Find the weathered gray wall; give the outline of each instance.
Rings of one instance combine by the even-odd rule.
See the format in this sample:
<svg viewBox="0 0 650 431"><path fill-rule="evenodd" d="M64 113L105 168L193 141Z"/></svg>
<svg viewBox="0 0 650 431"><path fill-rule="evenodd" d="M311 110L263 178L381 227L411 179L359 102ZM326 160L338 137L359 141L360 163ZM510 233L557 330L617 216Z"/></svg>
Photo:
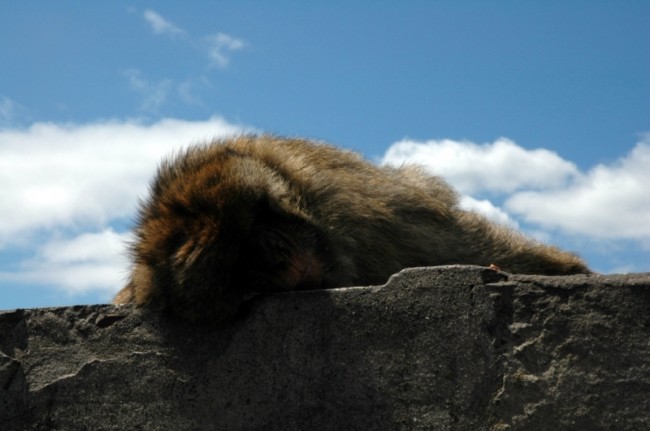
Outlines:
<svg viewBox="0 0 650 431"><path fill-rule="evenodd" d="M383 286L272 294L257 298L247 305L237 320L221 326L195 326L131 308L105 305L11 311L0 313L0 429L137 430L434 430L637 430L650 429L650 275L552 277L510 276L477 267L454 266L405 270Z"/></svg>

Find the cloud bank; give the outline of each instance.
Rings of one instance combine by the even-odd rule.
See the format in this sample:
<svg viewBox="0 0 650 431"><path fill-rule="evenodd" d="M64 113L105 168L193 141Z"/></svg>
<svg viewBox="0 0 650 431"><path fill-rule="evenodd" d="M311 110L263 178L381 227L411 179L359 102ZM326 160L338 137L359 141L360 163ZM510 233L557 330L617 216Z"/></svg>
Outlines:
<svg viewBox="0 0 650 431"><path fill-rule="evenodd" d="M125 225L134 214L138 198L146 195L148 184L160 159L189 144L252 130L245 127L231 124L218 117L204 121L162 120L153 124L143 124L137 121L111 121L83 125L38 123L26 129L0 130L0 253L19 252L33 257L12 264L13 269L0 269L0 281L52 284L74 292L94 289L113 290L117 289L116 278L126 273L123 251L128 234L114 231L113 224Z"/></svg>
<svg viewBox="0 0 650 431"><path fill-rule="evenodd" d="M0 129L0 260L0 283L37 284L56 287L71 295L96 292L107 298L121 287L128 273L126 246L129 237L128 228L136 209L137 199L146 195L148 184L161 158L191 143L254 130L214 117L205 121L164 120L151 124L134 121L108 121L82 125L38 123L24 129ZM413 162L425 165L430 172L443 176L462 192L461 206L485 213L494 220L517 228L522 221L533 227L528 232L546 241L548 232L556 231L593 240L634 242L650 250L650 200L647 185L650 181L650 136L646 136L627 154L611 164L596 166L584 172L557 154L546 150L528 150L505 138L486 144L445 140L421 142L406 140L395 143L386 152L382 162L396 165ZM491 199L476 198L471 194L487 194Z"/></svg>
<svg viewBox="0 0 650 431"><path fill-rule="evenodd" d="M555 153L545 149L526 150L510 140L501 138L490 144L477 144L469 141L433 140L422 142L403 140L392 145L384 155L383 162L398 165L404 163L420 163L426 165L430 171L446 178L462 193L473 194L487 191L507 193L526 188L558 188L580 174L574 163L565 160Z"/></svg>
<svg viewBox="0 0 650 431"><path fill-rule="evenodd" d="M128 233L118 234L110 228L97 232L84 233L72 238L50 238L36 250L33 257L20 262L13 271L0 271L0 281L22 284L37 284L57 287L68 295L82 294L89 291L96 291L107 299L121 286L125 283L128 273L129 263L127 245L132 236Z"/></svg>
<svg viewBox="0 0 650 431"><path fill-rule="evenodd" d="M505 198L502 210L483 203L483 211L507 223L510 214L545 229L558 230L568 234L589 236L591 238L631 240L650 248L650 168L650 135L645 135L628 154L609 165L598 165L585 172L580 171L576 165L545 149L524 149L508 139L499 139L492 143L480 144L465 141L433 140L422 142L404 140L391 145L381 162L391 164L416 163L425 165L430 172L444 177L463 194L487 193ZM465 205L481 211L481 206L466 199Z"/></svg>
<svg viewBox="0 0 650 431"><path fill-rule="evenodd" d="M506 202L506 209L520 216L527 221L535 223L545 228L559 228L564 231L602 238L622 238L644 242L650 247L650 138L646 137L634 147L632 151L611 165L598 165L577 177L564 187L545 190L519 192L511 196Z"/></svg>

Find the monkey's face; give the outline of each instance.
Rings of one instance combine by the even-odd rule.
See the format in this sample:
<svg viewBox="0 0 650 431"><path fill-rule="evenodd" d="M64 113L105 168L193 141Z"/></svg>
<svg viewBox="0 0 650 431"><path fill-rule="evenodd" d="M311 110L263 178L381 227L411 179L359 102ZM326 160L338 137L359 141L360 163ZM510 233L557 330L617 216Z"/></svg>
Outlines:
<svg viewBox="0 0 650 431"><path fill-rule="evenodd" d="M321 287L327 259L327 248L322 232L309 222L295 216L284 213L265 204L256 209L255 217L250 233L242 245L240 257L234 272L234 281L242 286L248 286L252 290L263 291L309 289Z"/></svg>
<svg viewBox="0 0 650 431"><path fill-rule="evenodd" d="M151 197L141 207L136 241L132 249L136 265L129 284L135 303L158 303L176 313L193 319L202 318L227 319L233 314L241 302L256 292L316 288L323 286L323 278L336 255L328 245L326 233L313 222L297 200L301 198L279 171L243 153L224 147L215 146L191 150L174 160L162 163L151 189Z"/></svg>
<svg viewBox="0 0 650 431"><path fill-rule="evenodd" d="M204 319L207 315L219 320L231 318L241 302L256 292L320 288L329 257L323 233L302 216L285 210L266 195L241 192L228 201L213 199L202 203L178 202L164 207L164 214L159 211L157 217L144 217L140 229L142 239L135 251L147 264L153 299L158 298L175 313L193 319Z"/></svg>

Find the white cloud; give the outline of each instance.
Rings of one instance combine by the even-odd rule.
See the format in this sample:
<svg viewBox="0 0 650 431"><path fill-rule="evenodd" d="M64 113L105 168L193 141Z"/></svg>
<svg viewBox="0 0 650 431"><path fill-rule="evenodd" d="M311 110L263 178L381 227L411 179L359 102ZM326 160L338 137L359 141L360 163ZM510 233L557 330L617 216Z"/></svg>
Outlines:
<svg viewBox="0 0 650 431"><path fill-rule="evenodd" d="M228 123L217 117L204 121L187 121L167 119L149 125L136 121L108 121L85 125L37 123L28 128L0 130L0 248L7 252L16 248L32 256L0 269L0 282L49 284L70 293L98 292L105 294L116 291L123 283L128 272L124 243L128 235L110 227L117 221L133 216L138 198L145 196L148 184L161 158L188 144L251 130ZM573 164L548 151L522 149L506 139L487 145L448 141L410 142L405 153L402 141L387 151L384 162L401 163L408 160L416 160L448 178L456 186L464 184L465 190L495 192L506 196L504 208L500 208L487 201L464 196L461 201L462 207L476 210L499 222L516 227L517 222L512 215L546 229L560 229L592 239L604 238L613 243L622 239L650 245L650 194L646 191L650 180L650 137L645 137L629 154L611 165L599 165L582 174ZM503 173L512 171L510 165L531 170L527 175L515 175L511 184ZM535 156L544 159L543 168L534 160ZM562 176L562 180L543 178L551 175ZM458 149L458 157L452 156L451 149ZM540 229L537 236L543 238L544 232ZM34 238L42 245L34 246ZM462 177L462 173L469 175L469 180Z"/></svg>
<svg viewBox="0 0 650 431"><path fill-rule="evenodd" d="M560 187L579 173L574 164L563 159L554 152L544 149L528 150L503 137L490 144L476 144L468 141L434 140L423 142L404 140L393 144L385 154L382 163L397 165L405 163L424 164L430 172L444 177L453 184L462 193L476 193L484 191L509 192L524 188L539 188Z"/></svg>
<svg viewBox="0 0 650 431"><path fill-rule="evenodd" d="M51 230L82 225L92 229L104 227L109 221L133 214L137 197L142 196L159 160L173 150L194 142L241 132L244 128L227 123L216 116L206 121L187 121L168 119L148 125L133 121L113 121L82 125L63 125L47 123L37 123L24 130L0 130L0 247L21 242L22 238L40 230Z"/></svg>
<svg viewBox="0 0 650 431"><path fill-rule="evenodd" d="M114 292L121 287L128 273L125 243L129 235L116 232L109 224L134 215L138 198L146 195L148 184L161 158L189 144L253 130L230 124L216 116L206 121L187 121L167 119L149 125L134 121L110 121L84 125L37 123L26 129L0 130L0 248L32 255L23 261L6 263L0 270L0 282L43 284L59 288L69 294L78 294L95 291L103 295ZM36 237L41 245L34 246Z"/></svg>
<svg viewBox="0 0 650 431"><path fill-rule="evenodd" d="M107 296L113 293L123 285L128 275L129 261L125 246L130 238L131 234L119 234L110 229L106 229L100 232L86 233L70 239L52 239L38 249L34 257L21 263L19 271L11 272L0 272L0 281L55 286L71 294L77 294L92 291L104 292Z"/></svg>
<svg viewBox="0 0 650 431"><path fill-rule="evenodd" d="M500 224L509 226L513 228L518 228L519 226L518 222L509 216L506 212L492 204L489 200L478 200L466 195L461 197L459 205L465 210L479 213L485 216L489 219Z"/></svg>
<svg viewBox="0 0 650 431"><path fill-rule="evenodd" d="M151 27L152 31L156 34L168 35L173 36L181 36L185 34L185 31L168 21L155 11L151 10L146 10L143 14L143 16L146 21Z"/></svg>
<svg viewBox="0 0 650 431"><path fill-rule="evenodd" d="M224 33L217 33L217 34L206 36L205 40L207 44L207 52L212 66L223 68L229 64L230 60L226 52L231 52L243 49L246 45L243 40L233 37Z"/></svg>
<svg viewBox="0 0 650 431"><path fill-rule="evenodd" d="M628 155L609 165L598 165L583 173L573 163L565 160L555 153L544 149L527 150L506 139L500 139L491 144L480 145L470 142L460 142L448 140L419 142L406 140L398 142L389 148L381 162L390 164L415 163L423 165L431 172L442 176L461 192L467 194L486 192L492 195L505 197L504 208L500 209L487 202L464 196L462 202L466 208L474 209L507 224L511 224L511 215L545 229L559 229L566 233L597 239L630 240L650 248L650 135L643 138Z"/></svg>
<svg viewBox="0 0 650 431"><path fill-rule="evenodd" d="M517 192L505 202L505 208L527 221L536 223L546 228L557 228L567 232L582 234L597 238L631 239L650 245L650 137L645 137L629 154L610 165L598 165L578 177L566 187L559 189Z"/></svg>

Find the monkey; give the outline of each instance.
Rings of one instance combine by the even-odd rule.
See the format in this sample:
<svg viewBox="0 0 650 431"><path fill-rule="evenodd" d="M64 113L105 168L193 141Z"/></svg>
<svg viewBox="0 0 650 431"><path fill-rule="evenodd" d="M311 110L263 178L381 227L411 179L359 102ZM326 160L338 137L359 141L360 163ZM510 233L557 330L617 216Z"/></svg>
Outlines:
<svg viewBox="0 0 650 431"><path fill-rule="evenodd" d="M164 309L177 316L194 321L223 321L233 318L241 304L256 293L382 284L393 274L407 267L459 264L490 265L511 273L550 275L589 274L590 270L578 256L528 238L477 213L460 209L458 193L440 177L428 174L419 166L377 166L365 160L357 153L307 139L249 134L220 139L192 146L162 161L151 184L149 197L140 203L130 254L133 265L127 284L113 299L115 304L130 303Z"/></svg>

